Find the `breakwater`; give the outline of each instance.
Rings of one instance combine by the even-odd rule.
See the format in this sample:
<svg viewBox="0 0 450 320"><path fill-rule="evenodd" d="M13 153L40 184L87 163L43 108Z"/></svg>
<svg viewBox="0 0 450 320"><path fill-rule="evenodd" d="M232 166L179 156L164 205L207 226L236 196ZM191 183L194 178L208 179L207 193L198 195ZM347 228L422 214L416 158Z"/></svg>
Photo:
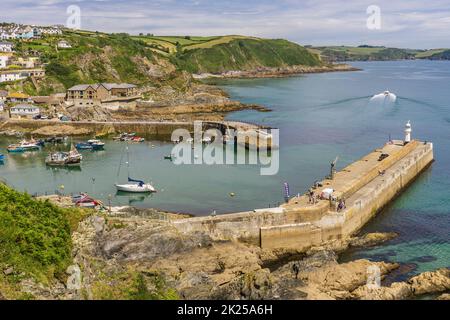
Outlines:
<svg viewBox="0 0 450 320"><path fill-rule="evenodd" d="M302 250L331 240L343 238L356 233L378 212L391 201L403 190L424 170L434 161L433 144L417 141L413 141L405 145L402 141L394 141L386 144L381 148L375 150L359 160L351 164L335 174L333 179L329 178L320 182L314 192L319 195L324 189L333 189L333 196L338 200L345 200L345 208L337 211L337 201L323 199L311 204L306 194L293 198L287 203L275 208L257 209L252 211L228 214L212 217L197 217L174 222L175 226L182 232L202 232L207 234L215 240L239 240L259 245L264 248L293 248Z"/></svg>

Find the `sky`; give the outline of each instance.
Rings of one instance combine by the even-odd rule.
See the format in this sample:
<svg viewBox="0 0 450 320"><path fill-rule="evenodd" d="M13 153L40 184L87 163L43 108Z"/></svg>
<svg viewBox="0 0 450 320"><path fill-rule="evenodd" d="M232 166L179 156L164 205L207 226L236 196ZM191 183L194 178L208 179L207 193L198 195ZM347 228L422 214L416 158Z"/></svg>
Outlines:
<svg viewBox="0 0 450 320"><path fill-rule="evenodd" d="M150 33L157 35L201 35L205 36L235 34L268 38L284 38L305 45L359 45L363 44L422 49L450 47L450 0L417 1L413 0L250 0L77 0L0 0L0 21L39 25L66 24L69 17L66 9L72 5L78 6L81 12L80 21L82 29L110 32L126 32L131 34ZM372 5L377 5L380 11L379 28L368 28L366 20L377 16L367 13L367 8Z"/></svg>

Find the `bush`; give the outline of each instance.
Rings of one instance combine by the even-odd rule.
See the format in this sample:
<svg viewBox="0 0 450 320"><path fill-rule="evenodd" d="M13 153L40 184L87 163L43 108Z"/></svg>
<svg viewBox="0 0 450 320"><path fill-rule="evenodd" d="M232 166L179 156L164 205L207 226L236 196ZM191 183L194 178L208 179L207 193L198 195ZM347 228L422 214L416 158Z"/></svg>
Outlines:
<svg viewBox="0 0 450 320"><path fill-rule="evenodd" d="M71 232L77 227L78 223L84 216L84 212L77 210L62 209L52 204L48 201L37 201L27 194L18 192L0 183L0 265L13 266L16 271L23 272L34 277L43 282L48 282L54 277L62 275L67 267L71 262Z"/></svg>

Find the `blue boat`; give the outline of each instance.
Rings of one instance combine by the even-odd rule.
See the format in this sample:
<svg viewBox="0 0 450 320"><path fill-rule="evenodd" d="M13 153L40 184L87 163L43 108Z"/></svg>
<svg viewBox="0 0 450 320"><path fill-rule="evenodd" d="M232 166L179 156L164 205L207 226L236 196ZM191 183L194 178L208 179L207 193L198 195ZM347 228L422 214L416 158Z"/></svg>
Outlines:
<svg viewBox="0 0 450 320"><path fill-rule="evenodd" d="M91 139L86 142L92 146L93 150L103 150L105 143L99 140L95 139Z"/></svg>
<svg viewBox="0 0 450 320"><path fill-rule="evenodd" d="M3 162L5 160L5 156L2 154L0 154L0 162Z"/></svg>
<svg viewBox="0 0 450 320"><path fill-rule="evenodd" d="M93 150L93 146L91 144L84 142L82 142L75 145L76 149L81 150Z"/></svg>

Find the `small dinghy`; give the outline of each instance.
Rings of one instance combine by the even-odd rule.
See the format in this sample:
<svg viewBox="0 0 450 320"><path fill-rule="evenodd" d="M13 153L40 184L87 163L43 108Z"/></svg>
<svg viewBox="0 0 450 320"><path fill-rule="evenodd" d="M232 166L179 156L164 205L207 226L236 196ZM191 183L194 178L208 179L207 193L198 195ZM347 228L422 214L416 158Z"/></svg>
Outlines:
<svg viewBox="0 0 450 320"><path fill-rule="evenodd" d="M2 154L0 154L0 163L1 163L5 160L5 156Z"/></svg>

